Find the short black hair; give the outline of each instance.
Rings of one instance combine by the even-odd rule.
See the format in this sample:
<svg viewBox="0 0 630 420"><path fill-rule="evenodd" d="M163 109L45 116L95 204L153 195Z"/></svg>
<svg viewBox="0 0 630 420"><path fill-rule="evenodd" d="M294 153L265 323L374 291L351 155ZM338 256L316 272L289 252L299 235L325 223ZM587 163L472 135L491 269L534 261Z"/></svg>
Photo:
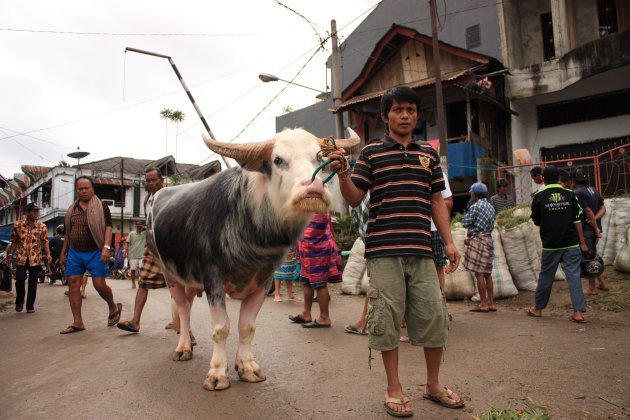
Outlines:
<svg viewBox="0 0 630 420"><path fill-rule="evenodd" d="M535 166L531 168L530 172L531 176L535 176L542 175L543 173L543 169L539 166Z"/></svg>
<svg viewBox="0 0 630 420"><path fill-rule="evenodd" d="M568 171L561 169L558 172L558 177L559 181L563 182L567 182L570 181L571 176Z"/></svg>
<svg viewBox="0 0 630 420"><path fill-rule="evenodd" d="M542 172L542 175L546 185L550 184L557 183L559 178L559 172L558 168L552 165L548 165L550 166L546 166Z"/></svg>
<svg viewBox="0 0 630 420"><path fill-rule="evenodd" d="M416 92L412 89L408 87L404 86L399 86L387 90L383 96L382 96L380 105L381 113L386 116L390 110L394 101L401 103L412 103L416 105L418 113L420 110L420 98Z"/></svg>
<svg viewBox="0 0 630 420"><path fill-rule="evenodd" d="M503 187L507 187L508 185L508 184L507 180L503 179L499 179L498 181L497 179L497 188Z"/></svg>
<svg viewBox="0 0 630 420"><path fill-rule="evenodd" d="M163 176L162 175L160 171L157 167L149 167L144 170L145 175L149 173L155 171L159 176Z"/></svg>
<svg viewBox="0 0 630 420"><path fill-rule="evenodd" d="M87 179L90 183L93 189L94 187L95 189L95 185L93 180L91 177L84 175L81 176L76 178L75 183L75 188L78 183L79 180L83 179Z"/></svg>

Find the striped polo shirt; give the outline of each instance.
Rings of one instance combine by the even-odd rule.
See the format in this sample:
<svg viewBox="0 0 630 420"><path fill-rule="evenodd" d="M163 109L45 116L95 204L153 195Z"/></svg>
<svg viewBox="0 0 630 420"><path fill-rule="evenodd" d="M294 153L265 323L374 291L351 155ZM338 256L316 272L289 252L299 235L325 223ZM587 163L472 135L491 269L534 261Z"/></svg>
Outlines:
<svg viewBox="0 0 630 420"><path fill-rule="evenodd" d="M427 144L415 138L406 148L388 137L378 141L372 142L363 149L354 167L351 177L354 184L359 188L370 193L370 204L365 253L365 258L393 256L416 255L432 258L430 225L431 215L431 194L445 190L444 180L437 153Z"/></svg>

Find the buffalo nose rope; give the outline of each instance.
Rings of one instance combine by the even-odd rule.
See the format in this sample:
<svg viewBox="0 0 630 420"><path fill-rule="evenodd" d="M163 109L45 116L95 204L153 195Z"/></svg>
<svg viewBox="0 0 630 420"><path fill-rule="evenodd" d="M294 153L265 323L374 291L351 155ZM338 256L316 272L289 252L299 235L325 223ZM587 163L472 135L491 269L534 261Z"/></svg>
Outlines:
<svg viewBox="0 0 630 420"><path fill-rule="evenodd" d="M332 136L330 136L325 138L320 141L320 149L321 156L326 157L333 151L339 150ZM332 172L323 182L325 184L333 178L336 173L341 177L347 176L350 166L349 160L344 155L344 159L340 161L341 165L341 168ZM315 177L319 171L332 162L331 160L327 160L322 162L314 172L312 176L312 181L314 181Z"/></svg>

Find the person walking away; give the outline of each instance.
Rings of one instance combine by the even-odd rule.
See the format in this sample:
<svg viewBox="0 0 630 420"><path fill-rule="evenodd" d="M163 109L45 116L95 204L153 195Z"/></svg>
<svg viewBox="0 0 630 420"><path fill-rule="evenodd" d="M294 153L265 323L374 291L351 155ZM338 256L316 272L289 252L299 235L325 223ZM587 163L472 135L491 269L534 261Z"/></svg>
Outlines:
<svg viewBox="0 0 630 420"><path fill-rule="evenodd" d="M59 261L65 238L65 228L63 224L61 224L56 227L56 235L50 240L49 244L52 260L51 266L51 270L54 274L58 271Z"/></svg>
<svg viewBox="0 0 630 420"><path fill-rule="evenodd" d="M167 286L164 276L160 267L158 259L145 244L143 252L142 263L139 274L138 288L136 293L133 316L131 320L120 321L117 326L121 330L137 334L140 330L140 324L142 313L148 297L148 290L163 288ZM164 180L159 170L153 166L145 170L145 183L148 194L145 200L144 205L145 216L148 217L152 207L155 194L164 187ZM170 324L172 328L179 330L179 323L176 319L177 312L172 312L173 322ZM186 295L191 306L196 293L193 288Z"/></svg>
<svg viewBox="0 0 630 420"><path fill-rule="evenodd" d="M112 223L110 209L95 195L93 180L87 176L79 176L75 182L75 189L79 198L68 208L65 218L66 238L63 245L60 262L65 269L69 286L69 300L74 322L59 333L64 334L74 333L85 330L81 309L82 305L82 295L80 290L85 272L89 271L92 277L92 283L103 300L107 303L109 310L107 325L114 326L119 321L123 304L114 302L112 290L106 283L105 279L109 265L112 235Z"/></svg>
<svg viewBox="0 0 630 420"><path fill-rule="evenodd" d="M602 231L601 219L606 213L606 209L603 198L599 192L589 184L589 180L587 174L578 169L572 176L572 184L574 192L583 211L582 219L583 233L585 241L589 249L589 256L594 258L597 254L597 245L598 241L602 236L601 229ZM589 286L584 293L586 295L598 295L597 289L605 291L610 290L604 279L603 273L596 277L588 277ZM597 283L599 284L596 288Z"/></svg>
<svg viewBox="0 0 630 420"><path fill-rule="evenodd" d="M42 222L38 221L39 209L35 203L28 203L25 208L25 219L15 221L10 238L11 243L7 249L7 265L11 265L14 250L16 255L16 302L15 309L18 313L23 311L25 296L25 283L28 274L28 294L26 298L26 307L27 313L34 313L38 279L42 269L42 247L46 255L48 266L50 266L52 260L49 247L47 228Z"/></svg>
<svg viewBox="0 0 630 420"><path fill-rule="evenodd" d="M415 138L412 133L418 122L420 101L415 91L407 87L396 87L386 91L381 100L381 118L386 126L387 133L381 141L372 143L364 147L354 167L351 177L339 177L341 194L352 207L359 205L367 192L370 192L370 213L366 238L366 257L369 277L368 347L381 352L387 383L384 406L388 414L397 417L410 417L414 412L399 380L398 368L401 322L404 316L412 345L423 346L427 370L426 391L423 397L447 408L462 408L465 404L461 397L442 385L439 380L439 372L442 355L448 333L448 318L445 300L441 292L432 258L430 224L432 217L445 246L445 251L450 263L444 272L449 273L457 268L460 257L451 237L447 208L440 193L445 187L438 154L428 145ZM329 154L331 170L340 169L344 151L340 150Z"/></svg>
<svg viewBox="0 0 630 420"><path fill-rule="evenodd" d="M487 187L482 183L473 183L470 192L473 203L461 222L462 226L467 228L466 252L463 266L475 276L480 297L480 303L478 307L470 310L472 312L495 312L497 309L493 299L494 286L493 285L492 274L494 254L494 246L492 236L495 220L495 209L487 200Z"/></svg>
<svg viewBox="0 0 630 420"><path fill-rule="evenodd" d="M491 197L489 201L495 211L495 214L503 210L515 207L516 205L512 197L508 196L507 192L508 188L508 183L505 179L501 179L497 181L497 193Z"/></svg>
<svg viewBox="0 0 630 420"><path fill-rule="evenodd" d="M582 253L588 254L588 247L584 239L581 220L582 216L582 210L573 191L561 187L558 183L558 169L554 166L546 166L543 173L545 188L535 195L531 207L531 217L535 225L540 226L540 235L543 246L541 265L535 296L534 306L524 309L527 315L533 317L542 317L542 311L547 305L551 294L553 282L558 265L562 262L567 281L573 309L573 314L569 317L570 321L581 323L585 322L583 314L586 310L580 275L580 263L582 259Z"/></svg>
<svg viewBox="0 0 630 420"><path fill-rule="evenodd" d="M124 243L123 258L128 258L131 273L132 289L136 289L136 274L142 262L146 245L146 232L144 231L142 222L136 222L136 230L128 235Z"/></svg>
<svg viewBox="0 0 630 420"><path fill-rule="evenodd" d="M282 264L275 271L273 276L274 280L274 302L282 302L281 289L281 284L284 283L286 288L288 301L295 301L296 299L293 289L293 281L298 280L300 276L301 269L297 257L297 246L292 246Z"/></svg>
<svg viewBox="0 0 630 420"><path fill-rule="evenodd" d="M298 242L298 250L301 269L300 282L302 283L304 298L304 308L300 314L288 317L292 322L300 324L305 328L329 328L331 324L329 309L330 297L327 283L337 283L342 281L342 264L338 248L334 240L330 212L317 212L314 216ZM320 312L319 317L313 321L311 313L313 298L316 293Z"/></svg>

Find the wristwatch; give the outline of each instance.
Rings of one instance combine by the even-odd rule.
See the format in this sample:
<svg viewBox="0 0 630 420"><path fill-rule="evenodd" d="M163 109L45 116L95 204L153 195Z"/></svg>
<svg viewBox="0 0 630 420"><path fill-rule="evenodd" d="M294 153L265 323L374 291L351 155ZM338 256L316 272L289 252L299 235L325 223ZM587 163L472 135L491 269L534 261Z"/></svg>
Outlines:
<svg viewBox="0 0 630 420"><path fill-rule="evenodd" d="M104 245L104 249L105 248L109 250L111 250L111 249L110 245Z"/></svg>

